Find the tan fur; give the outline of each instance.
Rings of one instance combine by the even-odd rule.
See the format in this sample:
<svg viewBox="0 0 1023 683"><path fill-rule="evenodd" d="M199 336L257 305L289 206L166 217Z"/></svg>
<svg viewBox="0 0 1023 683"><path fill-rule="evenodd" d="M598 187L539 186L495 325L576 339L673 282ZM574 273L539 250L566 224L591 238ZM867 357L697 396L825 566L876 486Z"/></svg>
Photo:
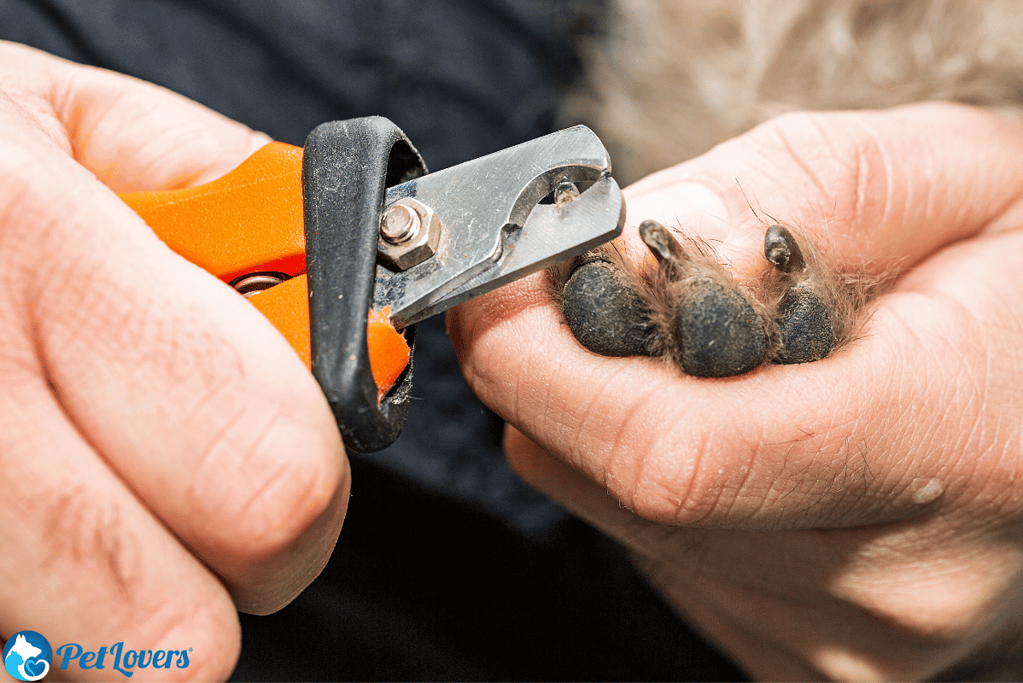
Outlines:
<svg viewBox="0 0 1023 683"><path fill-rule="evenodd" d="M611 0L611 16L606 35L592 40L584 48L585 83L566 110L567 119L588 121L609 147L618 179L625 183L697 155L767 119L786 111L879 108L928 99L950 100L1016 113L1023 104L1023 9L1017 0Z"/></svg>

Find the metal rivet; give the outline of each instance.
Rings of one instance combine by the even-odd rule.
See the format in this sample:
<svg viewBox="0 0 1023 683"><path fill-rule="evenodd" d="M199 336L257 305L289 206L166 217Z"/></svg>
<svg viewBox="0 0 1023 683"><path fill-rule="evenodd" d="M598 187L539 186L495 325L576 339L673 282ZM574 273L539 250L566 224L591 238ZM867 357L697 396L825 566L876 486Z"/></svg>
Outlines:
<svg viewBox="0 0 1023 683"><path fill-rule="evenodd" d="M289 275L278 272L257 272L240 276L231 281L230 285L246 298L248 298L269 288L290 279Z"/></svg>
<svg viewBox="0 0 1023 683"><path fill-rule="evenodd" d="M572 182L566 178L561 178L553 191L553 196L554 204L559 207L564 205L579 198L580 192L577 186Z"/></svg>

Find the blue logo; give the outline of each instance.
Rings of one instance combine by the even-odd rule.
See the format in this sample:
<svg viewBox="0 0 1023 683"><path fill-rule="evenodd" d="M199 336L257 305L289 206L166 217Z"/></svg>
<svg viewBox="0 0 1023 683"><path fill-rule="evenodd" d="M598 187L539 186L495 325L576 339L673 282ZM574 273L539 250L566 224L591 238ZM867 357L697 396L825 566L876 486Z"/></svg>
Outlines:
<svg viewBox="0 0 1023 683"><path fill-rule="evenodd" d="M56 649L60 670L67 670L72 663L81 669L104 669L108 666L127 678L131 678L137 669L184 669L189 667L192 648L177 650L142 650L126 649L123 641L110 646L104 646L95 651L88 650L78 643L67 643ZM45 637L35 631L22 631L13 635L5 644L2 651L6 671L18 681L39 681L48 674L55 655Z"/></svg>
<svg viewBox="0 0 1023 683"><path fill-rule="evenodd" d="M5 644L3 648L3 654L5 669L14 678L21 681L38 681L48 674L53 657L53 653L49 642L39 633L26 630L14 634Z"/></svg>

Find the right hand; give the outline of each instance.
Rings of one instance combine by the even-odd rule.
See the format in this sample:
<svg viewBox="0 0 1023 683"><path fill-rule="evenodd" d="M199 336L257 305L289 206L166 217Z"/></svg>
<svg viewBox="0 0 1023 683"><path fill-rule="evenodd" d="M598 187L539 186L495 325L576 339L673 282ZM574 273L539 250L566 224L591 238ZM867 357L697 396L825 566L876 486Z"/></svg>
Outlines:
<svg viewBox="0 0 1023 683"><path fill-rule="evenodd" d="M189 668L135 670L139 677L224 678L233 670L241 644L236 610L265 614L284 606L317 576L333 550L347 507L350 474L333 416L314 378L274 327L232 289L168 250L114 192L168 189L207 182L231 170L269 139L164 90L123 76L66 62L22 46L0 43L0 291L0 532L0 638L25 629L39 631L56 647L74 642L91 651L123 641L126 650L191 650ZM72 678L114 679L109 659L105 670L68 668Z"/></svg>

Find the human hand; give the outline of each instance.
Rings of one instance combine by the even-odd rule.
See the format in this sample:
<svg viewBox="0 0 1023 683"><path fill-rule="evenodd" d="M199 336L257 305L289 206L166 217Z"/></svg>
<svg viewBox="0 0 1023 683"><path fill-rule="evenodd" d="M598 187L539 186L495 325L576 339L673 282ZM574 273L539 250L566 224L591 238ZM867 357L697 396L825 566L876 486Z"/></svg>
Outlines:
<svg viewBox="0 0 1023 683"><path fill-rule="evenodd" d="M0 637L22 630L38 630L54 645L76 642L93 651L123 641L127 650L190 650L188 668L137 669L138 677L223 678L231 673L241 644L236 610L265 614L283 607L319 574L336 542L347 506L349 471L332 414L314 379L275 328L229 287L171 253L114 192L167 189L201 183L227 173L269 139L159 88L101 70L78 66L14 44L0 44L0 324L5 333L0 364ZM110 661L104 670L71 669L73 678L111 678Z"/></svg>
<svg viewBox="0 0 1023 683"><path fill-rule="evenodd" d="M893 270L899 277L854 342L825 360L799 365L767 365L746 376L709 380L685 376L675 367L651 358L605 358L588 352L572 337L541 276L523 280L453 311L448 326L467 379L480 398L513 425L505 436L508 459L524 478L626 545L671 603L758 679L915 679L944 675L1020 675L1023 571L1023 477L1019 477L1023 419L1018 396L1023 382L1023 282L1017 273L1023 254L1023 129L975 109L929 103L883 112L796 114L778 118L687 163L651 176L626 190L631 221L655 219L708 239L741 275L763 268L763 224L749 206L817 234L842 266Z"/></svg>

